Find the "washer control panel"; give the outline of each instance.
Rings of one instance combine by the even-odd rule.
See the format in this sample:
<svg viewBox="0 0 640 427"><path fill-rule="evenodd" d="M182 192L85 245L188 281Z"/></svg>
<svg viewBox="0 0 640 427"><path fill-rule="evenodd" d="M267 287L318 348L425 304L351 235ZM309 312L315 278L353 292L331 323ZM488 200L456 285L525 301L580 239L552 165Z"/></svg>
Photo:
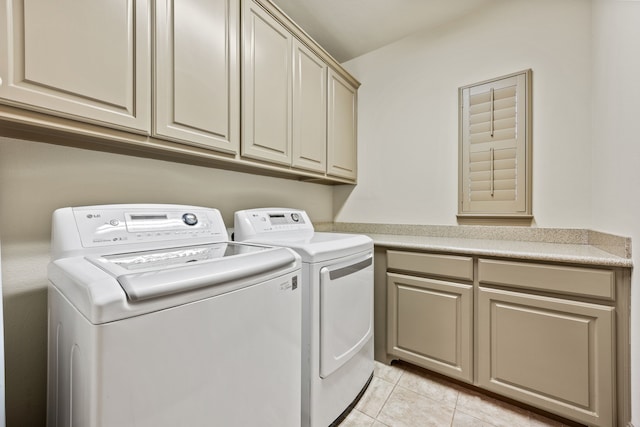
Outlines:
<svg viewBox="0 0 640 427"><path fill-rule="evenodd" d="M124 205L121 209L100 206L73 208L74 217L83 247L104 246L131 243L151 242L188 239L207 237L213 240L226 241L227 237L226 230L220 214L216 209L199 208L187 206L178 208L164 207L137 207Z"/></svg>

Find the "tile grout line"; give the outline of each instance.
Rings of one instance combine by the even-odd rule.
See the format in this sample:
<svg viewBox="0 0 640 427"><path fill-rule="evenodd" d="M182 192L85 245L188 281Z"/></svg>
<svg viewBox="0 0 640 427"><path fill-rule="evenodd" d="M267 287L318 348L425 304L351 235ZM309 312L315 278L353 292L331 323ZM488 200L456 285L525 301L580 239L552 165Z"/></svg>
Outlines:
<svg viewBox="0 0 640 427"><path fill-rule="evenodd" d="M423 378L420 374L409 369L401 368L401 372L395 382L391 383L393 387L377 412L374 420L384 426L388 427L386 423L381 422L378 418L388 403L392 394L400 388L432 401L440 405L444 405L444 403L427 394L424 394L418 391L400 384L405 375L414 373ZM491 401L496 401L498 406L511 412L526 416L525 423L530 426L536 421L536 418L539 414L525 408L514 407L507 402L501 401L481 393L478 393L483 405L495 406ZM455 426L455 418L462 401L462 397L466 394L463 388L454 385L453 387L457 392L453 405L453 411L449 427ZM471 408L462 407L460 411L463 417L468 417L488 427L495 427L499 424L494 424L495 419L488 421L483 417L481 418L474 412L467 411ZM557 420L548 420L542 415L544 425L551 427L568 427L564 424ZM485 402L484 398L488 398Z"/></svg>
<svg viewBox="0 0 640 427"><path fill-rule="evenodd" d="M460 390L457 390L457 394L456 399L454 406L454 410L453 412L451 421L450 426L453 427L454 422L456 413L457 411L458 404L460 397Z"/></svg>
<svg viewBox="0 0 640 427"><path fill-rule="evenodd" d="M432 401L439 405L446 407L448 406L443 402L438 400L431 396L412 389L406 387L399 384L402 375L398 380L397 384L399 387L416 394L422 397ZM461 394L461 390L457 387L453 387L456 391L456 396L455 401L451 407L453 410L449 426L452 427L454 422L455 415L457 411L458 406ZM407 372L411 372L410 368L403 370L403 375ZM420 374L415 372L413 372L422 378L426 378ZM470 415L462 410L461 413L468 415ZM496 427L492 424L490 424L491 427ZM474 417L472 418L482 421Z"/></svg>
<svg viewBox="0 0 640 427"><path fill-rule="evenodd" d="M400 375L397 379L393 384L393 388L389 394L386 398L384 402L380 407L380 408L377 412L375 417L375 421L378 421L378 417L382 411L382 410L387 403L389 399L398 385L399 382L402 377L405 373L405 369L402 369L402 371Z"/></svg>

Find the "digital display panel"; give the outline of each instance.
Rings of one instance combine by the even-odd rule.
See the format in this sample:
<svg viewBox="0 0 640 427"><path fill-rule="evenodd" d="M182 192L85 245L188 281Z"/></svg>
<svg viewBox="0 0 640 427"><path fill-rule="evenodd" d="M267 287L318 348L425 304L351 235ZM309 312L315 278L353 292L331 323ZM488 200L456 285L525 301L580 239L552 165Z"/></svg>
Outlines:
<svg viewBox="0 0 640 427"><path fill-rule="evenodd" d="M286 219L284 214L270 214L269 216L272 224L276 225L281 224L287 224L287 219Z"/></svg>
<svg viewBox="0 0 640 427"><path fill-rule="evenodd" d="M161 215L154 215L144 214L146 215L138 214L131 214L130 216L131 220L167 220L168 218L169 217L165 214Z"/></svg>

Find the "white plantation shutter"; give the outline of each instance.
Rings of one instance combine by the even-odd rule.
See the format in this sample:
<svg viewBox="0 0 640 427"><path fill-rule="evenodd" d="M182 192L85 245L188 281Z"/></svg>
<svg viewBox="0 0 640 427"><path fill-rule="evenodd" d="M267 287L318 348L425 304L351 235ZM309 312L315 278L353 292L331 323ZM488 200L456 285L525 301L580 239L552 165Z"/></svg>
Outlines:
<svg viewBox="0 0 640 427"><path fill-rule="evenodd" d="M461 88L461 163L461 187L460 214L509 215L530 215L530 198L528 194L528 183L527 116L527 72L476 85Z"/></svg>

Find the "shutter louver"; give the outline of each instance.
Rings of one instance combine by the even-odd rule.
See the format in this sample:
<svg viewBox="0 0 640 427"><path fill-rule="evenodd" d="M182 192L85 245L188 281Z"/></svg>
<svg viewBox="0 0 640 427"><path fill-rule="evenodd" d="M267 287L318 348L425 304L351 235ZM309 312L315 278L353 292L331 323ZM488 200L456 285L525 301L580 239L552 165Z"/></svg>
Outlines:
<svg viewBox="0 0 640 427"><path fill-rule="evenodd" d="M471 201L506 200L516 200L516 194L517 171L516 166L516 148L508 148L500 150L494 150L493 155L493 170L491 166L491 151L478 151L470 154L469 175L469 196Z"/></svg>
<svg viewBox="0 0 640 427"><path fill-rule="evenodd" d="M520 128L525 125L525 90L524 83L519 75L462 89L462 109L461 146L463 158L461 164L462 172L462 206L461 213L520 213L526 210L525 183L526 174L524 170L526 165L524 135Z"/></svg>

